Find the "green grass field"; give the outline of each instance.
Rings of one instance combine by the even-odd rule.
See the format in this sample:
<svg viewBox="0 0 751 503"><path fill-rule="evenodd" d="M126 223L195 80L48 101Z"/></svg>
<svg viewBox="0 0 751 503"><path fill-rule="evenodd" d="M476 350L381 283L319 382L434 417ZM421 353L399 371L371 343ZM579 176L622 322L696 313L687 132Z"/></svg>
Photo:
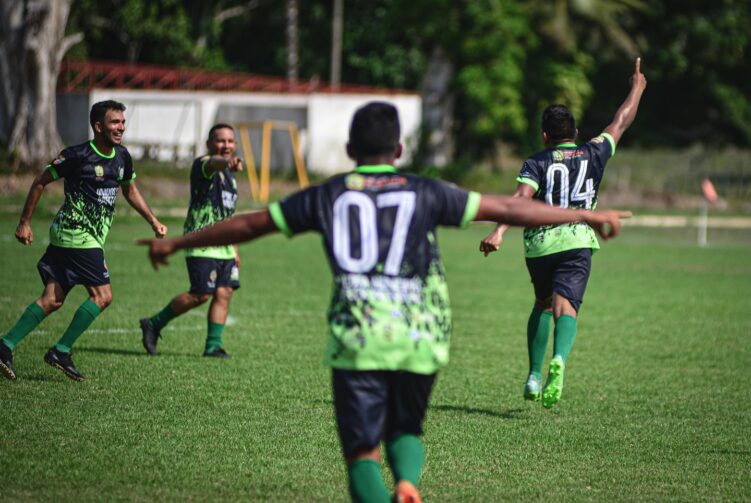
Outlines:
<svg viewBox="0 0 751 503"><path fill-rule="evenodd" d="M475 250L490 226L478 225L466 231L446 230L439 235L452 298L455 323L451 364L439 375L426 422L427 461L421 486L425 501L748 501L751 497L751 317L751 231L710 231L710 247L697 249L693 231L629 228L597 254L561 403L551 411L521 399L527 366L525 328L532 297L517 230L508 234L503 253L486 259ZM137 319L152 314L188 285L182 258L175 258L171 267L155 273L132 239L148 235L147 226L135 217L118 216L105 251L113 280L114 302L77 343L73 359L89 380L76 384L42 362L45 350L55 342L86 295L80 286L72 291L65 306L16 347L17 382L0 380L0 495L7 501L150 501L155 500L348 501L347 487L334 424L328 369L321 364L330 278L318 237L310 235L288 240L279 235L242 247L242 287L236 294L224 340L232 361L204 360L205 307L173 321L160 342L161 356L148 358L141 346ZM34 223L37 241L31 248L21 247L12 237L17 215L0 215L0 332L5 332L42 288L34 265L43 252L48 219L41 217ZM169 220L173 234L181 228L180 220Z"/></svg>

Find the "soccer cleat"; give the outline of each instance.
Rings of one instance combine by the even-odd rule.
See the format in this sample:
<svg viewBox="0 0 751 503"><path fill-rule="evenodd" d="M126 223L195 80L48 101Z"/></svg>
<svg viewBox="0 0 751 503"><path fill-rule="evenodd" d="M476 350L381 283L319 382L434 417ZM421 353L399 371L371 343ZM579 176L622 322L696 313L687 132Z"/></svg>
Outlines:
<svg viewBox="0 0 751 503"><path fill-rule="evenodd" d="M539 401L541 396L541 384L540 380L537 376L530 374L525 384L524 389L524 399L532 401Z"/></svg>
<svg viewBox="0 0 751 503"><path fill-rule="evenodd" d="M560 356L555 356L551 361L547 381L542 396L542 403L545 408L551 408L560 401L563 387L565 364Z"/></svg>
<svg viewBox="0 0 751 503"><path fill-rule="evenodd" d="M392 498L393 503L422 503L421 497L416 487L411 482L404 480L398 482L396 487L393 499Z"/></svg>
<svg viewBox="0 0 751 503"><path fill-rule="evenodd" d="M212 357L228 359L232 357L222 348L220 347L214 349L210 351L206 350L203 354L204 357Z"/></svg>
<svg viewBox="0 0 751 503"><path fill-rule="evenodd" d="M44 361L53 367L59 369L69 378L76 381L82 381L86 379L75 367L70 354L59 351L54 347L51 347L44 357Z"/></svg>
<svg viewBox="0 0 751 503"><path fill-rule="evenodd" d="M142 332L142 342L144 347L149 355L154 355L158 354L156 347L158 340L161 336L160 330L156 329L151 322L149 318L140 319L140 325Z"/></svg>
<svg viewBox="0 0 751 503"><path fill-rule="evenodd" d="M16 379L16 375L12 364L13 360L12 350L3 342L0 339L0 369L7 379L14 380Z"/></svg>

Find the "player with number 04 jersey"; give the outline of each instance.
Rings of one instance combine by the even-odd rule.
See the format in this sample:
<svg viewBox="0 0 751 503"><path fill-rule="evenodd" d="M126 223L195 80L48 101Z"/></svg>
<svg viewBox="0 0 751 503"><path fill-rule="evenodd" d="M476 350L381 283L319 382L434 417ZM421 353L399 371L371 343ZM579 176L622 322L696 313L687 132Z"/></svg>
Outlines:
<svg viewBox="0 0 751 503"><path fill-rule="evenodd" d="M543 406L550 408L560 400L565 366L576 336L577 317L590 273L592 253L600 248L593 229L584 223L574 222L568 224L527 227L524 231L524 246L527 266L534 286L535 303L528 322L527 333L529 361L529 372L524 389L524 398L535 401L542 399ZM597 194L608 160L615 154L616 146L624 132L634 120L642 94L646 86L646 79L640 71L640 59L636 58L630 93L617 112L612 123L601 134L579 147L574 141L578 132L572 113L564 105L551 105L542 114L542 137L546 148L526 160L517 179L518 185L514 197L532 198L560 208L595 209L597 202ZM480 250L486 255L499 249L503 235L508 226L501 224L480 243ZM542 390L542 369L549 338L551 318L555 319L554 338L554 350L545 387Z"/></svg>

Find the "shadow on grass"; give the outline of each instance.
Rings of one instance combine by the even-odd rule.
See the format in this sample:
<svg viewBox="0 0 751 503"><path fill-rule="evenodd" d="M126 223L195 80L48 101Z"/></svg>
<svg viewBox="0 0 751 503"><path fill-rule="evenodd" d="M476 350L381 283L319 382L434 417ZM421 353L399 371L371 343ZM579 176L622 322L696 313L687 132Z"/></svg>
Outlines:
<svg viewBox="0 0 751 503"><path fill-rule="evenodd" d="M451 412L461 412L469 414L473 414L504 418L505 419L519 419L519 414L524 412L524 409L519 408L515 409L508 409L504 411L463 406L449 405L431 405L429 409Z"/></svg>
<svg viewBox="0 0 751 503"><path fill-rule="evenodd" d="M143 350L118 349L116 348L90 347L75 348L76 353L93 353L117 355L132 356L137 356L147 358L157 358L164 357L168 358L172 357L185 358L200 358L202 353L189 353L167 352L160 351L158 355L153 356L148 354Z"/></svg>

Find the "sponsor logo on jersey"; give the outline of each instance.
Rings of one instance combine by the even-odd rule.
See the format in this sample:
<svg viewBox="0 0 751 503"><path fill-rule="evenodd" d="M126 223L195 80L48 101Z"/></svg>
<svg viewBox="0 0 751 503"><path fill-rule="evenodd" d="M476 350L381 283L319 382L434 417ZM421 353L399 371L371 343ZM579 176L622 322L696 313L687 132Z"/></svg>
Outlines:
<svg viewBox="0 0 751 503"><path fill-rule="evenodd" d="M600 135L592 139L591 142L598 144L602 143L605 141L605 137Z"/></svg>
<svg viewBox="0 0 751 503"><path fill-rule="evenodd" d="M118 180L122 180L124 177L124 167L120 166L118 169Z"/></svg>
<svg viewBox="0 0 751 503"><path fill-rule="evenodd" d="M357 190L362 190L365 185L365 179L362 175L356 174L351 174L346 176L344 181L345 185L348 189Z"/></svg>
<svg viewBox="0 0 751 503"><path fill-rule="evenodd" d="M112 188L99 188L95 191L98 197L98 202L101 204L105 204L110 206L114 206L118 188L116 187Z"/></svg>

